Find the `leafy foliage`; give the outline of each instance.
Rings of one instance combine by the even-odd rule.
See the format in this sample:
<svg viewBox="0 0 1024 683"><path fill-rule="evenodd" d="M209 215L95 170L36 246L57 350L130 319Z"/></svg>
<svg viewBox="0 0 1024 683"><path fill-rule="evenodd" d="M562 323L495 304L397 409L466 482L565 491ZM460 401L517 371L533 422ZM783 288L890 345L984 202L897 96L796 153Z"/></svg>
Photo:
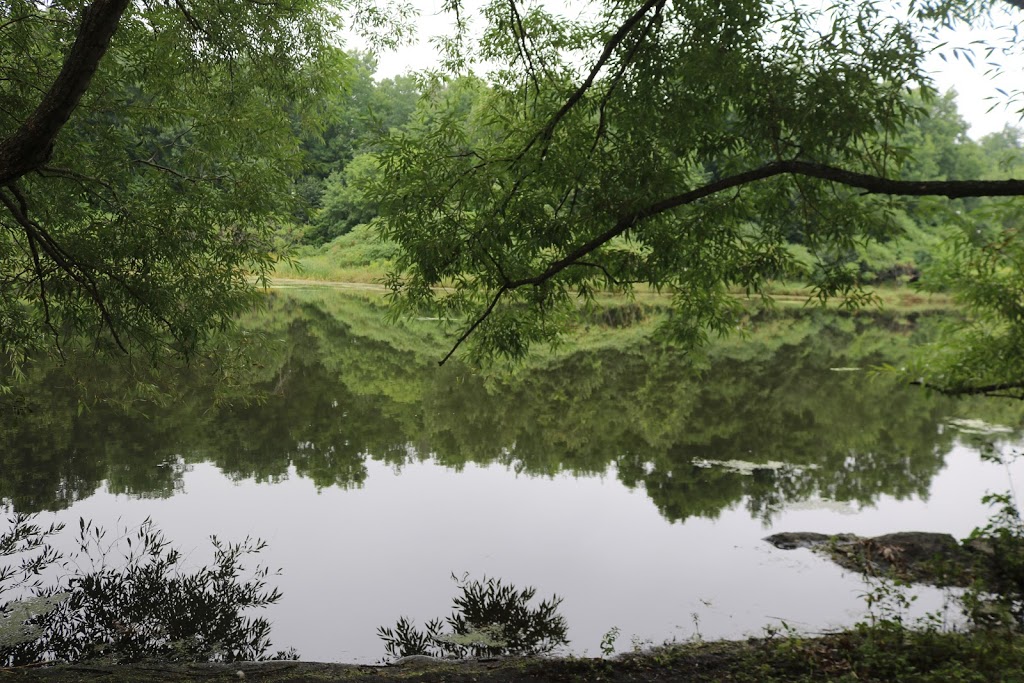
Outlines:
<svg viewBox="0 0 1024 683"><path fill-rule="evenodd" d="M104 660L118 663L151 659L186 661L233 661L265 658L268 649L270 625L266 618L246 616L245 612L274 603L281 597L279 591L265 587L268 570L260 566L243 576L243 559L262 550L266 544L248 539L239 544L223 543L213 537L213 564L190 572L184 571L182 556L147 519L132 535L110 542L105 531L81 520L79 531L79 552L74 559L77 567L70 577L46 589L36 582L28 597L0 604L3 620L25 622L19 631L17 622L5 624L14 637L0 637L0 664L11 666L54 661ZM12 517L10 530L0 537L0 559L38 548L43 551L20 564L21 577L37 576L63 559L47 545L47 537L58 530L52 527L46 531L32 524L25 515ZM24 578L15 583L0 586L0 592L26 587ZM116 558L118 541L128 548L122 556ZM8 567L0 572L0 578L14 575Z"/></svg>
<svg viewBox="0 0 1024 683"><path fill-rule="evenodd" d="M17 512L8 518L8 528L0 537L0 558L17 557L21 559L17 566L7 565L0 567L0 596L8 592L25 590L38 591L43 587L38 576L47 568L60 560L60 556L48 543L48 539L63 529L62 525L52 524L45 529L33 523L31 514Z"/></svg>
<svg viewBox="0 0 1024 683"><path fill-rule="evenodd" d="M382 173L367 182L369 196L381 209L380 233L400 248L388 283L400 308L412 315L434 315L448 322L455 348L469 340L472 358L522 357L534 342L556 342L578 301L590 302L595 291L631 292L641 285L672 294L675 314L663 324L667 334L691 347L736 327L745 296L762 296L768 280L793 276L809 284L811 299L837 298L851 308L871 301L865 281L919 279L949 226L974 221L955 217L994 204L974 197L1023 194L1024 186L984 157L954 110L951 93L938 98L921 63L940 26L985 21L991 2L913 3L907 15L895 15L880 3L834 2L823 8L765 2L669 4L655 0L629 5L602 3L582 19L568 20L519 3L496 2L486 5L487 28L478 47L453 38L445 71L434 80L413 120L386 140L378 154ZM991 349L981 353L994 374L1020 385L1020 369ZM977 277L974 261L947 265L965 281ZM479 62L494 66L486 78L464 75ZM937 384L957 391L966 385L949 382L933 367ZM951 202L917 198L927 195L968 198ZM960 286L948 277L934 287Z"/></svg>
<svg viewBox="0 0 1024 683"><path fill-rule="evenodd" d="M980 628L1021 632L1024 627L1024 526L1019 505L1012 490L1008 493L988 494L983 501L994 507L995 511L986 524L975 529L967 541L981 550L985 564L982 573L962 598L971 621ZM1008 456L1003 455L992 445L983 454L987 459L1001 464L1018 457L1019 453Z"/></svg>
<svg viewBox="0 0 1024 683"><path fill-rule="evenodd" d="M70 110L46 157L0 187L0 359L15 366L35 349L59 350L81 339L89 346L153 354L191 354L210 334L257 301L249 277L264 278L274 262L270 241L274 228L291 212L290 180L301 160L288 112L301 112L307 125L314 125L319 99L345 69L346 59L333 45L338 16L333 3L319 0L255 3L192 0L185 2L126 3L111 42L92 77L78 105ZM66 84L57 77L88 17L115 5L108 3L14 1L0 6L0 143L32 138L25 126L48 100L39 93L61 94Z"/></svg>
<svg viewBox="0 0 1024 683"><path fill-rule="evenodd" d="M969 219L960 223L960 230L949 237L942 255L930 272L929 289L943 288L954 292L967 311L967 317L950 332L951 342L928 349L914 369L926 383L954 393L981 393L1024 397L1024 353L1021 348L1024 341L1024 277L1024 247L1018 233L1024 209L1018 202L1000 202L976 208L970 218L998 220L997 228Z"/></svg>
<svg viewBox="0 0 1024 683"><path fill-rule="evenodd" d="M384 300L321 287L273 297L268 310L244 323L275 341L254 357L248 372L231 381L203 366L147 376L160 400L139 400L121 368L70 355L66 367L38 366L10 396L0 398L0 458L0 500L20 510L62 509L93 493L103 481L109 492L137 497L170 497L181 489L189 463L211 461L231 478L273 482L294 472L319 488L363 486L370 459L397 467L428 457L458 470L470 463L502 465L526 476L595 475L613 470L620 481L645 493L667 519L714 518L730 506L745 505L751 516L768 522L787 504L815 497L871 504L882 494L901 498L925 494L960 432L947 427L950 416L973 417L1019 429L1022 407L1003 402L959 401L905 387L897 377L829 369L904 362L914 341L928 338L926 316L915 324L899 315L845 317L797 307L748 322L752 335L715 342L702 359L644 338L664 310L647 307L648 323L616 328L628 315L596 309L587 334L555 354L539 354L513 373L478 372L457 363L439 373L430 366L446 344L433 320L384 324ZM746 461L765 466L750 476L723 468L694 465L705 458ZM784 461L788 467L771 469L770 461Z"/></svg>
<svg viewBox="0 0 1024 683"><path fill-rule="evenodd" d="M536 588L528 587L520 590L495 578L486 578L482 581L464 579L456 583L461 593L453 599L455 612L444 620L436 619L427 622L424 631L420 631L405 617L400 618L394 629L379 626L378 635L384 640L387 653L396 658L414 655L459 658L505 655L538 655L549 654L567 643L567 622L557 611L561 601L556 595L532 608L529 604L536 596ZM450 633L443 632L447 623Z"/></svg>
<svg viewBox="0 0 1024 683"><path fill-rule="evenodd" d="M835 3L827 13L760 2L671 4L653 1L636 6L607 5L598 19L584 25L543 16L538 9L523 17L524 30L509 22L506 3L493 3L486 11L491 23L480 54L508 67L491 74L490 82L458 78L430 92L416 119L390 140L380 154L382 174L370 192L383 211L382 233L403 249L389 284L410 310L430 310L471 332L481 353L521 357L532 342L556 337L562 314L597 286L627 292L636 282L671 291L678 314L668 323L675 337L697 341L709 330L723 332L733 327L736 308L729 286L759 293L767 279L802 269L783 244L796 223L813 261L808 275L823 295L856 292L856 279L837 258L863 239L894 234L891 206L811 179L771 177L732 190L732 179L779 159L804 159L872 172L890 172L905 155L883 142L920 114L902 95L909 83L926 81L910 26L886 17L875 3ZM590 55L595 45L605 48L582 71L571 55ZM467 112L458 104L466 91L475 105ZM808 29L820 21L831 28L820 35Z"/></svg>

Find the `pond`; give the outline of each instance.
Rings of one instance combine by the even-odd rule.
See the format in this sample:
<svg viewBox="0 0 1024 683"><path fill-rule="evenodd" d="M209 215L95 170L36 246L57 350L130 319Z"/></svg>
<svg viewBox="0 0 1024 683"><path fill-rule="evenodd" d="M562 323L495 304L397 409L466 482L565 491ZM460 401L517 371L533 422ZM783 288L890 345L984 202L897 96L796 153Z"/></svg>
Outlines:
<svg viewBox="0 0 1024 683"><path fill-rule="evenodd" d="M374 663L385 655L376 629L406 615L419 623L450 613L457 579L493 577L561 599L573 653L598 655L603 634L618 628L617 650L673 639L740 637L787 625L811 633L852 624L864 616L864 581L805 550L779 551L762 540L777 530L872 535L905 530L940 531L963 537L989 515L980 499L987 491L1005 491L1024 471L981 461L985 447L1011 454L1021 443L1022 409L1013 401L957 401L907 386L869 368L899 358L927 329L926 321L844 317L813 311L770 317L746 337L717 342L703 355L687 355L645 339L640 329L595 325L574 346L540 353L524 367L481 371L456 363L437 367L445 346L435 322L424 320L391 327L382 323L383 303L371 296L313 288L275 294L266 312L245 321L249 340L262 340L254 363L229 369L200 366L161 375L163 402L126 401L150 381L84 359L30 373L29 381L0 403L0 504L76 527L80 517L113 530L132 529L149 517L196 567L208 560L210 534L231 541L255 536L269 542L259 561L282 571L268 579L284 596L267 610L275 649L293 646L305 660ZM921 589L921 611L941 605L942 593ZM70 552L74 539L61 535L56 542Z"/></svg>

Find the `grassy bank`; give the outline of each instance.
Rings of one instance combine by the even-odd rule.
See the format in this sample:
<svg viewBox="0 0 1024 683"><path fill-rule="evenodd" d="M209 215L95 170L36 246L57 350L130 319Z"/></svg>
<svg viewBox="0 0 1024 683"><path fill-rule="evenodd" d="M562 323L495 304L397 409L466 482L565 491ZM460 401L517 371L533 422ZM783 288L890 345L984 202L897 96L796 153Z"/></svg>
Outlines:
<svg viewBox="0 0 1024 683"><path fill-rule="evenodd" d="M365 238L353 233L351 238L347 235L320 249L302 248L289 260L278 263L272 279L275 285L292 286L303 284L346 285L350 287L361 284L368 290L380 289L390 266L391 249L371 243L367 245ZM924 293L908 285L895 283L869 287L867 291L874 297L874 307L881 310L907 313L951 310L955 305L949 296ZM816 305L809 287L805 283L780 281L771 284L766 291L778 307L803 307ZM638 285L629 299L620 295L597 294L597 303L604 305L630 300L642 306L667 307L671 300L670 294L658 292L644 285ZM832 300L825 305L829 308L842 308L843 300ZM760 297L750 297L751 307L762 306Z"/></svg>
<svg viewBox="0 0 1024 683"><path fill-rule="evenodd" d="M931 337L929 330L945 316L956 312L955 304L947 297L922 294L907 286L878 287L873 292L878 300L874 305L851 311L834 302L822 305L808 299L809 293L801 283L775 283L770 292L772 303L750 297L745 313L737 319L733 334L709 340L712 346L732 347L756 341L763 344L778 340L792 340L804 327L813 328L826 324L865 332L865 344L880 335L914 335L918 342ZM459 334L458 320L449 325L433 317L402 317L383 327L380 323L388 316L388 292L379 282L381 272L374 276L377 282L310 280L279 277L272 279L272 288L300 300L316 302L372 338L385 334L388 343L404 348L403 339L433 357L442 358ZM592 305L580 305L578 317L554 347L538 345L532 349L527 365L541 363L564 357L567 353L590 349L633 346L656 338L657 329L672 313L670 295L642 290L630 296L597 293ZM373 324L363 325L359 322L368 315Z"/></svg>

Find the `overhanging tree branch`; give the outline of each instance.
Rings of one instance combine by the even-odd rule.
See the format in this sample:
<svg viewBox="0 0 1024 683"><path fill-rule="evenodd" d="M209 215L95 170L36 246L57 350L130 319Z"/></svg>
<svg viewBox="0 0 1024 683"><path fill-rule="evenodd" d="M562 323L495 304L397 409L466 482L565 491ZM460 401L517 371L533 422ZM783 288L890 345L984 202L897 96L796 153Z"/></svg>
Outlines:
<svg viewBox="0 0 1024 683"><path fill-rule="evenodd" d="M880 176L851 171L820 163L795 160L782 160L725 178L662 200L622 216L613 226L549 264L543 271L531 277L505 281L497 290L488 307L470 325L441 362L442 365L486 318L490 316L502 297L509 291L528 286L540 286L569 267L579 264L582 259L617 237L632 229L644 220L734 188L738 188L774 177L788 175L815 178L862 190L867 194L880 194L894 196L942 196L952 199L975 197L1024 197L1024 180L1011 179L1001 180L919 181L894 180Z"/></svg>
<svg viewBox="0 0 1024 683"><path fill-rule="evenodd" d="M606 43L601 54L592 67L583 83L570 95L562 106L552 117L545 126L531 138L516 157L515 162L521 160L537 141L548 141L554 133L555 129L563 118L580 102L586 93L593 85L600 72L611 59L615 51L646 14L666 1L664 0L647 0L641 6L624 21Z"/></svg>
<svg viewBox="0 0 1024 683"><path fill-rule="evenodd" d="M502 287L496 292L487 308L482 315L477 318L460 336L444 358L441 359L438 364L442 366L446 363L461 345L492 312L508 288Z"/></svg>
<svg viewBox="0 0 1024 683"><path fill-rule="evenodd" d="M38 259L37 246L64 272L78 283L91 299L99 312L104 324L108 328L115 343L121 351L127 354L129 350L122 340L116 324L93 274L59 245L45 229L28 216L27 202L24 197L12 183L5 188L13 195L15 201L11 201L4 193L0 191L0 202L24 230L34 256ZM40 279L40 285L43 285L44 274L37 259L37 275ZM44 297L47 319L49 315L48 305Z"/></svg>
<svg viewBox="0 0 1024 683"><path fill-rule="evenodd" d="M812 162L792 160L773 162L752 170L724 178L700 187L660 201L621 217L614 226L555 261L538 275L505 283L504 288L509 290L524 286L541 284L619 235L623 234L641 221L719 193L770 178L785 175L799 175L833 182L863 190L865 194L882 194L896 196L944 196L951 199L973 197L1024 196L1024 180L913 181L895 180Z"/></svg>

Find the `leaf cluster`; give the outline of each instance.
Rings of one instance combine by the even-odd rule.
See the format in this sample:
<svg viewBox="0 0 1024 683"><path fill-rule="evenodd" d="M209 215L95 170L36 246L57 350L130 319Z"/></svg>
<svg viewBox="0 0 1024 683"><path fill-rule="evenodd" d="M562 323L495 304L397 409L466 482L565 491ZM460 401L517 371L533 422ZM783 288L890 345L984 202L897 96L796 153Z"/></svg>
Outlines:
<svg viewBox="0 0 1024 683"><path fill-rule="evenodd" d="M278 602L281 592L266 586L269 570L260 566L246 572L242 561L266 547L262 541L247 539L240 543L224 543L213 537L213 563L190 572L185 570L183 557L148 519L131 533L111 540L104 529L80 519L77 553L61 565L74 568L69 577L47 588L33 586L28 594L47 599L43 606L31 614L24 611L29 596L0 605L0 612L9 618L20 615L27 636L0 641L0 665L13 666L55 661L68 662L99 660L120 663L151 659L170 661L232 661L264 658L268 649L270 625L266 618L248 616L246 612ZM20 545L0 547L0 557L11 557L5 550L23 550L27 543L43 549L32 572L36 574L62 560L48 544L47 538L58 529L43 530L29 523L28 517L18 516L0 540L23 539Z"/></svg>
<svg viewBox="0 0 1024 683"><path fill-rule="evenodd" d="M759 295L768 279L803 272L821 296L856 295L860 283L844 257L861 242L899 232L890 201L867 197L819 179L757 173L772 163L791 161L839 165L862 173L891 174L907 154L890 140L922 113L904 96L908 88L927 83L912 26L887 15L876 3L835 3L826 11L759 2L671 4L653 1L637 5L609 4L592 22L565 21L493 2L484 13L491 20L479 54L506 66L484 79L454 76L427 92L414 120L386 140L378 154L381 175L368 182L368 193L381 211L380 234L401 248L388 284L405 311L428 312L451 322L460 342L471 337L480 356L521 357L533 342L557 340L566 312L598 290L629 292L639 284L672 293L676 313L667 329L675 338L700 342L706 331L725 332L735 326L735 289ZM799 232L811 263L801 263L785 245Z"/></svg>
<svg viewBox="0 0 1024 683"><path fill-rule="evenodd" d="M155 0L129 4L87 90L56 138L45 162L0 189L0 358L15 365L36 349L58 351L75 344L147 355L192 354L214 332L256 301L249 278L264 279L273 264L272 232L293 206L289 181L299 168L300 154L288 111L303 111L313 120L323 92L344 65L335 46L336 8L319 0L260 3ZM0 140L25 134L21 129L52 84L81 28L81 2L36 3L18 0L0 9Z"/></svg>
<svg viewBox="0 0 1024 683"><path fill-rule="evenodd" d="M419 655L458 659L504 655L530 656L549 654L567 643L567 621L557 611L562 599L555 596L534 606L529 605L536 595L534 587L519 589L498 579L468 580L456 580L460 593L453 600L454 612L444 620L436 619L428 621L423 632L405 617L399 619L394 629L379 626L378 634L384 642L387 653L394 658ZM446 624L450 632L444 632Z"/></svg>

